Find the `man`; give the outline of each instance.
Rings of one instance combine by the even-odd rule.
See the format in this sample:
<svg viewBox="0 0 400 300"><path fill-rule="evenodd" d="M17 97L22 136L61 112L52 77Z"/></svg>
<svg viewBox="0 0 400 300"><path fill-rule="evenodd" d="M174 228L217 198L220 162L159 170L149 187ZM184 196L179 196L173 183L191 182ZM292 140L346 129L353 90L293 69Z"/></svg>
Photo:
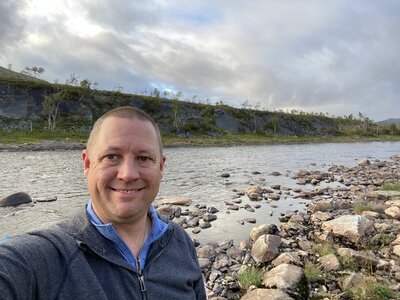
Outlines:
<svg viewBox="0 0 400 300"><path fill-rule="evenodd" d="M110 111L97 120L88 139L87 148L82 153L85 174L91 198L86 209L78 215L71 219L46 230L42 230L18 236L0 244L0 299L191 299L206 299L204 285L194 246L189 236L176 224L162 221L151 204L157 195L164 168L166 158L163 154L161 139L157 125L145 112L132 107L121 107Z"/></svg>

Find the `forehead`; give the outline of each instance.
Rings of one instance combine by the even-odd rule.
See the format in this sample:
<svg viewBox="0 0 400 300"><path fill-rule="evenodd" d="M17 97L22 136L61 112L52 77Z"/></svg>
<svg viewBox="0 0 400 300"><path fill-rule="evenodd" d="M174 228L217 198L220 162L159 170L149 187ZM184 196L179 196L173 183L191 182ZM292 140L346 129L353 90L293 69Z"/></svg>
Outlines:
<svg viewBox="0 0 400 300"><path fill-rule="evenodd" d="M124 118L111 116L107 118L103 121L95 138L94 143L96 148L104 149L109 147L118 148L143 148L142 151L153 151L159 148L156 130L151 122L135 118Z"/></svg>

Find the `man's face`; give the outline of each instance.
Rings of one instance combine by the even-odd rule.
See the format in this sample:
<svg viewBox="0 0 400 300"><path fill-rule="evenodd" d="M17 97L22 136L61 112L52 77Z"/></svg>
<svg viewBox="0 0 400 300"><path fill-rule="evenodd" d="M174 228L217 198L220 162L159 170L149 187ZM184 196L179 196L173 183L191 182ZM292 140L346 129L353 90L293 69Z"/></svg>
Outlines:
<svg viewBox="0 0 400 300"><path fill-rule="evenodd" d="M165 156L161 156L159 145L155 129L150 122L137 119L130 119L114 117L108 117L103 122L88 152L84 150L82 156L84 163L84 173L87 178L89 191L95 212L104 223L127 224L134 223L145 216L149 207L157 195L164 168Z"/></svg>

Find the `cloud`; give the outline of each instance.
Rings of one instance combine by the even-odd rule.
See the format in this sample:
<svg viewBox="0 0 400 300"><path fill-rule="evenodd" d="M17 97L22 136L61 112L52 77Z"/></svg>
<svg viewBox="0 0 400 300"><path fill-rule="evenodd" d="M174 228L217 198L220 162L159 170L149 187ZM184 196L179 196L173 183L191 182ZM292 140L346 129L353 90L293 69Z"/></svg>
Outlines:
<svg viewBox="0 0 400 300"><path fill-rule="evenodd" d="M0 1L0 57L5 55L1 53L7 48L9 48L16 44L22 36L24 32L25 22L23 18L21 17L19 7L24 6L25 2L26 1L3 0Z"/></svg>
<svg viewBox="0 0 400 300"><path fill-rule="evenodd" d="M125 92L138 92L152 88L180 90L189 98L196 94L201 99L210 98L238 106L247 99L269 109L290 108L341 115L362 112L375 119L393 117L393 108L398 105L400 66L400 19L396 14L400 7L398 1L337 1L325 2L309 0L295 1L199 1L158 0L138 1L71 1L55 0L51 2L32 0L29 6L7 0L0 3L0 45L7 44L8 48L0 53L0 64L13 63L23 66L42 65L46 70L45 77L50 80L66 78L72 73L99 83L105 89L111 88L117 83L123 86Z"/></svg>

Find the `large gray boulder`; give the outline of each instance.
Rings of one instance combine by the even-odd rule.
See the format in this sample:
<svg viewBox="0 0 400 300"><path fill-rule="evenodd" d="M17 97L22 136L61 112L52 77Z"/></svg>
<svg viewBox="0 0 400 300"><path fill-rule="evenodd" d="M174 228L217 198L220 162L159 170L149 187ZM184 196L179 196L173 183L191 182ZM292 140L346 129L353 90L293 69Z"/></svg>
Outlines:
<svg viewBox="0 0 400 300"><path fill-rule="evenodd" d="M23 192L18 192L4 197L0 199L0 207L15 206L32 202L32 199L27 193Z"/></svg>
<svg viewBox="0 0 400 300"><path fill-rule="evenodd" d="M254 244L251 251L252 258L258 263L262 263L267 262L272 260L279 255L279 247L281 244L281 240L280 236L267 234L268 235L263 235L258 238Z"/></svg>
<svg viewBox="0 0 400 300"><path fill-rule="evenodd" d="M307 299L309 293L307 280L305 277L304 272L302 268L294 265L288 264L281 264L267 272L263 276L263 284L268 288L274 288L279 289L291 295L296 295L295 298L298 299Z"/></svg>
<svg viewBox="0 0 400 300"><path fill-rule="evenodd" d="M246 293L241 299L242 300L267 300L265 299L272 300L292 300L294 299L284 292L280 290L274 289L266 289L256 288Z"/></svg>
<svg viewBox="0 0 400 300"><path fill-rule="evenodd" d="M331 232L335 236L341 237L354 244L356 244L362 240L367 234L373 231L373 222L366 218L358 215L345 215L340 217L323 223L321 228L326 232Z"/></svg>

